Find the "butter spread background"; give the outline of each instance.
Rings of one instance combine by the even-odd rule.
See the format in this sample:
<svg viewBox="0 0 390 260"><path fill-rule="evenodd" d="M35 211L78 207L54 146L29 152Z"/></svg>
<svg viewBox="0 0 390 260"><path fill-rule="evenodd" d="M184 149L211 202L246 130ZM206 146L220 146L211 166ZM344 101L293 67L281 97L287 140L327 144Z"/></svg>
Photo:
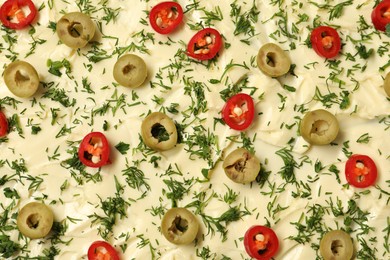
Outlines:
<svg viewBox="0 0 390 260"><path fill-rule="evenodd" d="M147 13L159 1L96 1L48 1L36 0L39 15L32 28L14 32L1 29L0 48L0 68L4 67L14 59L26 60L35 67L42 83L33 98L21 99L12 95L0 78L0 100L2 110L8 118L14 117L18 123L0 145L0 177L13 177L0 187L1 231L23 247L14 256L29 258L45 255L50 247L56 248L55 259L86 259L86 252L93 241L105 238L117 249L123 259L249 259L242 242L245 231L251 226L270 224L280 239L280 249L274 259L314 259L319 256L319 240L325 231L339 228L351 230L357 259L389 259L390 204L390 102L383 89L383 79L388 71L390 37L373 29L370 16L375 1L196 1L179 1L185 12L183 24L168 36L156 34L148 23ZM183 141L172 150L159 153L145 149L140 138L140 129L143 118L152 111L163 111L183 127ZM27 202L41 200L50 206L63 233L32 241L20 237L16 228L15 214ZM165 240L160 231L160 223L164 212L175 204L187 208L196 214L201 226L197 241L187 246L176 246ZM81 50L73 50L61 43L50 24L60 19L63 14L75 11L88 12L98 28L94 41ZM333 145L312 147L299 136L299 123L305 112L323 107L337 116L341 130ZM224 174L221 161L230 151L243 146L249 147L261 161L263 174L270 174L266 182L242 185L231 182ZM224 91L238 87L255 100L256 116L252 126L244 133L235 132L220 122ZM91 131L103 131L111 145L111 164L99 169L86 168L82 172L69 164L83 137ZM215 61L199 63L185 56L186 44L201 26L216 28L224 37L224 46ZM295 67L292 74L275 79L264 76L256 66L256 56L260 47L267 42L277 43L287 52ZM130 89L115 84L111 70L119 56L126 53L133 53L143 58L148 66L148 78L140 88ZM370 155L378 167L378 179L374 187L357 189L347 185L343 169L349 153ZM306 43L313 27L316 23L337 28L343 43L341 54L332 62L320 57ZM99 217L107 217L101 204L121 197L125 212L115 215L113 229L109 231ZM49 72L48 61L69 61L71 71L61 68L61 77ZM236 221L221 221L221 215L233 207L240 213ZM242 34L236 30L239 17L248 21L252 29ZM374 50L368 59L360 58L357 49L361 45ZM282 177L286 159L293 163L293 176ZM129 145L127 153L122 155L114 146L122 142ZM131 175L144 173L143 182L131 183ZM6 189L16 190L19 198L6 196ZM172 193L177 194L182 186L184 195L172 200ZM340 16L334 15L335 8L341 6ZM350 105L341 106L347 95ZM32 130L34 126L42 129L35 134ZM223 226L220 230L211 219ZM207 180L202 173L208 172Z"/></svg>

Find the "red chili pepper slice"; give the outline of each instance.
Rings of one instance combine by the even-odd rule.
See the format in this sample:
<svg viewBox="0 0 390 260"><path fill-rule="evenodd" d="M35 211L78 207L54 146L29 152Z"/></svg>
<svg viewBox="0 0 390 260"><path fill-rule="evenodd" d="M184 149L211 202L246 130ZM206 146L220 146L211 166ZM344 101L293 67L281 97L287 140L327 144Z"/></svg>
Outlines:
<svg viewBox="0 0 390 260"><path fill-rule="evenodd" d="M181 6L177 3L172 1L162 2L153 7L149 15L150 24L155 31L161 34L168 34L172 32L181 22L183 18L183 10Z"/></svg>
<svg viewBox="0 0 390 260"><path fill-rule="evenodd" d="M8 122L6 117L3 112L0 111L0 137L3 137L7 135L8 131Z"/></svg>
<svg viewBox="0 0 390 260"><path fill-rule="evenodd" d="M37 14L37 10L34 4L31 0L8 0L0 7L0 19L3 25L11 29L22 29L32 23L35 18ZM26 6L30 10L28 11L24 12Z"/></svg>
<svg viewBox="0 0 390 260"><path fill-rule="evenodd" d="M78 156L80 161L85 165L89 167L98 168L110 163L109 159L110 149L109 144L106 138L103 133L99 132L92 132L86 135L80 144L78 152Z"/></svg>
<svg viewBox="0 0 390 260"><path fill-rule="evenodd" d="M347 182L353 186L360 188L365 188L374 184L376 180L377 176L377 168L374 161L368 156L364 155L359 155L355 154L350 157L347 161L345 167L345 171Z"/></svg>
<svg viewBox="0 0 390 260"><path fill-rule="evenodd" d="M372 23L377 30L384 31L386 30L386 25L390 23L390 0L383 0L385 1L380 2L373 10L371 14Z"/></svg>
<svg viewBox="0 0 390 260"><path fill-rule="evenodd" d="M255 225L248 229L244 237L244 244L246 251L250 257L254 258L258 260L268 260L272 258L277 253L279 246L279 241L277 236L272 229L265 226Z"/></svg>
<svg viewBox="0 0 390 260"><path fill-rule="evenodd" d="M244 93L240 93L235 95L228 99L222 111L222 117L225 123L231 128L235 130L242 131L247 129L251 124L254 118L254 104L253 100L250 95Z"/></svg>
<svg viewBox="0 0 390 260"><path fill-rule="evenodd" d="M88 250L88 260L119 260L119 258L118 254L114 248L108 243L104 241L96 241L91 244L91 245Z"/></svg>
<svg viewBox="0 0 390 260"><path fill-rule="evenodd" d="M221 48L222 46L222 38L219 32L212 28L205 28L194 35L189 42L187 48L187 55L193 58L200 60L208 60L214 58Z"/></svg>
<svg viewBox="0 0 390 260"><path fill-rule="evenodd" d="M341 40L338 33L334 28L327 26L319 26L312 31L310 38L311 43L313 48L318 55L327 58L333 58L338 55L341 48Z"/></svg>

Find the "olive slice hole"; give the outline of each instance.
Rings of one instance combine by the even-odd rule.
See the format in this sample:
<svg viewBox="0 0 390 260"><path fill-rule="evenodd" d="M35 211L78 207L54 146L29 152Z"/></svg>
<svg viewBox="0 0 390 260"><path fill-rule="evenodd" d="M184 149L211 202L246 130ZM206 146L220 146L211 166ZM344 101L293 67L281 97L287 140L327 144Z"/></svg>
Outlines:
<svg viewBox="0 0 390 260"><path fill-rule="evenodd" d="M339 256L343 248L343 245L342 241L338 240L334 240L333 242L332 240L331 246L331 250L334 256Z"/></svg>
<svg viewBox="0 0 390 260"><path fill-rule="evenodd" d="M313 134L313 133L321 136L325 134L329 129L329 124L324 120L316 120L312 125L311 133Z"/></svg>
<svg viewBox="0 0 390 260"><path fill-rule="evenodd" d="M71 22L68 28L69 35L70 35L75 38L76 38L80 37L83 33L83 27L80 23L76 22L72 22L72 24Z"/></svg>
<svg viewBox="0 0 390 260"><path fill-rule="evenodd" d="M15 81L16 85L20 86L29 81L30 81L30 78L27 73L23 73L23 71L18 70L17 72L16 70L15 77Z"/></svg>
<svg viewBox="0 0 390 260"><path fill-rule="evenodd" d="M176 216L172 223L171 227L168 230L174 234L176 235L180 235L186 232L188 228L188 222L187 220L180 217L181 216Z"/></svg>
<svg viewBox="0 0 390 260"><path fill-rule="evenodd" d="M134 65L130 64L126 65L125 67L123 67L122 71L124 75L125 73L125 75L130 73L130 72L136 68Z"/></svg>
<svg viewBox="0 0 390 260"><path fill-rule="evenodd" d="M158 123L157 123L153 125L151 129L151 133L154 138L158 140L158 142L161 142L169 140L169 134L166 130L164 126Z"/></svg>
<svg viewBox="0 0 390 260"><path fill-rule="evenodd" d="M41 218L39 214L34 214L30 215L26 220L26 223L29 228L34 229L38 228L40 220L40 218Z"/></svg>
<svg viewBox="0 0 390 260"><path fill-rule="evenodd" d="M266 62L269 66L274 67L276 67L276 54L273 52L269 52L268 54L267 52L266 58Z"/></svg>
<svg viewBox="0 0 390 260"><path fill-rule="evenodd" d="M245 168L246 164L246 160L241 160L243 159L239 160L234 164L234 166L235 170L239 172L242 172Z"/></svg>
<svg viewBox="0 0 390 260"><path fill-rule="evenodd" d="M337 259L348 260L352 259L353 253L354 255L354 250L352 240L349 234L341 230L333 230L326 233L322 238L320 244L320 252L323 259Z"/></svg>

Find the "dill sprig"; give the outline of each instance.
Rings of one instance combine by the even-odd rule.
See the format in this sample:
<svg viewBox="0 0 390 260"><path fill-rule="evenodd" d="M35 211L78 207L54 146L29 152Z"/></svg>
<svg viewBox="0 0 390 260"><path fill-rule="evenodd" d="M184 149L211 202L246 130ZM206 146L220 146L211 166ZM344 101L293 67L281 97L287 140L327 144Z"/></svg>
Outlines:
<svg viewBox="0 0 390 260"><path fill-rule="evenodd" d="M255 25L258 21L259 16L260 12L257 7L254 0L252 6L247 12L242 12L242 6L236 3L236 1L229 5L231 6L230 16L235 26L236 26L233 33L236 37L237 36L242 34L248 37L245 39L243 39L240 41L249 45L250 43L250 39L256 35Z"/></svg>
<svg viewBox="0 0 390 260"><path fill-rule="evenodd" d="M113 229L116 223L118 218L121 219L127 217L127 207L131 204L123 198L124 187L119 183L115 176L115 181L116 191L115 196L111 197L107 197L104 201L99 195L100 205L101 210L102 209L103 213L102 215L95 213L88 216L91 220L93 224L99 224L98 231L99 235L107 241L113 234Z"/></svg>
<svg viewBox="0 0 390 260"><path fill-rule="evenodd" d="M162 190L162 193L166 195L166 197L172 201L172 207L177 207L179 201L183 199L184 195L188 194L192 185L194 181L194 179L183 179L183 181L176 180L171 177L168 179L164 179L163 181L164 183L167 187L169 191L165 189Z"/></svg>
<svg viewBox="0 0 390 260"><path fill-rule="evenodd" d="M298 165L293 156L291 152L291 149L286 147L279 150L274 154L278 155L283 161L284 165L280 170L278 173L279 173L284 180L288 183L295 183L296 179L294 169L298 167Z"/></svg>
<svg viewBox="0 0 390 260"><path fill-rule="evenodd" d="M191 99L191 105L188 110L192 115L196 116L200 114L201 113L206 113L208 110L207 103L208 105L207 99L206 101L205 90L210 91L206 85L202 82L196 81L192 78L188 77L183 77L183 82L185 86L184 89L184 94L189 96Z"/></svg>
<svg viewBox="0 0 390 260"><path fill-rule="evenodd" d="M207 215L204 213L200 213L200 215L207 229L207 234L215 235L215 231L216 232L220 233L222 239L222 243L228 239L227 235L228 233L227 225L232 222L234 222L240 220L243 216L252 214L247 210L241 210L239 205L234 207L231 207L226 211L219 216L218 217L214 217Z"/></svg>
<svg viewBox="0 0 390 260"><path fill-rule="evenodd" d="M287 239L295 241L300 244L305 244L311 241L312 237L319 233L322 234L325 232L322 222L323 218L326 214L326 210L324 209L322 205L316 204L308 207L307 213L302 213L299 220L291 223L297 229L297 234L293 236L293 235L289 236Z"/></svg>
<svg viewBox="0 0 390 260"><path fill-rule="evenodd" d="M0 256L4 257L5 258L9 258L11 257L22 248L20 244L11 240L10 236L4 234L0 234Z"/></svg>
<svg viewBox="0 0 390 260"><path fill-rule="evenodd" d="M184 149L190 154L190 160L194 156L206 161L209 167L213 168L216 162L216 157L218 157L221 153L218 142L218 137L212 132L208 129L201 125L193 126L193 133L188 133L187 138L182 142L187 145Z"/></svg>
<svg viewBox="0 0 390 260"><path fill-rule="evenodd" d="M122 170L122 175L126 178L126 182L131 188L136 189L140 191L143 186L146 190L150 190L150 186L147 182L148 178L146 178L144 173L142 170L135 166L130 166L126 158L126 168Z"/></svg>

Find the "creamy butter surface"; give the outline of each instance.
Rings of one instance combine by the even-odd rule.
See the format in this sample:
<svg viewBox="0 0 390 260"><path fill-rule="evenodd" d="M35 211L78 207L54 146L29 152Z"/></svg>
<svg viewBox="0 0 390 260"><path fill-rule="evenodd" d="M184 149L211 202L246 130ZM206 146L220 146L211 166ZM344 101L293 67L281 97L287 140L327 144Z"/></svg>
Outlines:
<svg viewBox="0 0 390 260"><path fill-rule="evenodd" d="M370 17L376 1L232 1L178 1L185 12L182 24L170 35L158 35L149 24L148 13L159 1L90 0L86 1L37 0L38 16L32 27L17 31L1 28L0 49L0 67L4 68L15 59L29 61L36 69L42 83L33 98L23 99L14 97L0 78L0 108L10 122L10 132L0 143L0 231L3 241L12 241L16 250L8 259L86 259L89 245L96 240L106 240L114 246L122 259L250 259L244 248L243 239L246 230L253 225L269 225L279 237L280 248L274 259L320 259L319 242L325 232L335 229L347 230L354 242L354 259L390 259L390 102L383 88L383 79L389 71L390 37L374 29ZM177 123L181 141L170 151L155 152L145 147L140 136L141 123L147 114L156 111L164 112ZM162 217L170 207L186 207L196 215L201 227L195 243L177 247L166 240L159 229ZM61 43L55 31L55 23L66 13L75 11L89 14L96 25L97 35L85 48L73 50ZM331 145L311 146L299 135L299 124L306 112L322 108L337 116L341 131ZM51 233L43 239L31 240L20 235L16 225L16 214L27 202L41 201L50 206L55 216L55 224ZM256 181L245 185L234 183L223 173L222 162L226 155L238 147L246 147L260 159L262 169ZM240 133L223 124L220 113L228 96L236 92L243 92L251 95L255 103L255 119L249 129ZM103 131L111 146L110 164L98 169L80 167L77 155L78 144L91 131ZM148 68L148 77L142 86L136 89L125 88L116 83L111 73L117 58L127 53L133 53L143 58ZM223 46L217 57L211 61L200 62L186 56L186 44L201 27L213 27L223 35ZM375 185L361 190L348 185L344 171L345 163L351 154L368 154L375 162L378 169L378 178ZM286 76L270 78L257 69L256 58L259 48L270 41L285 49L294 67ZM342 50L335 60L327 60L318 56L308 43L311 30L317 25L328 25L337 29L342 41ZM56 76L50 69L49 61L63 63ZM360 57L362 45L371 54L366 58Z"/></svg>

